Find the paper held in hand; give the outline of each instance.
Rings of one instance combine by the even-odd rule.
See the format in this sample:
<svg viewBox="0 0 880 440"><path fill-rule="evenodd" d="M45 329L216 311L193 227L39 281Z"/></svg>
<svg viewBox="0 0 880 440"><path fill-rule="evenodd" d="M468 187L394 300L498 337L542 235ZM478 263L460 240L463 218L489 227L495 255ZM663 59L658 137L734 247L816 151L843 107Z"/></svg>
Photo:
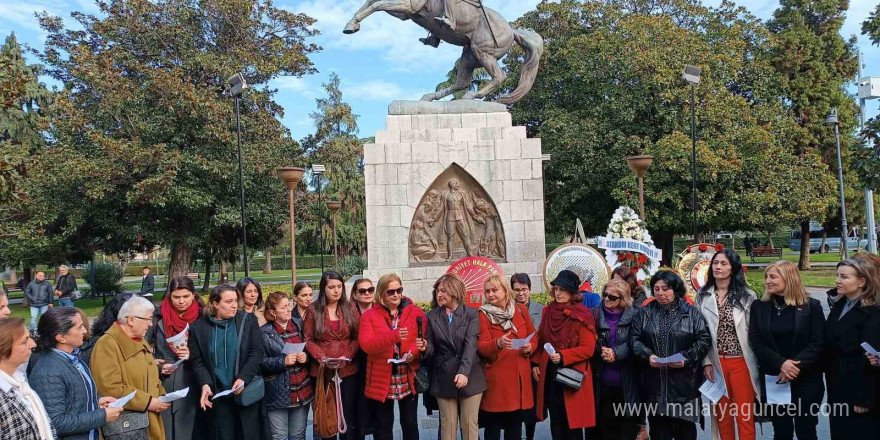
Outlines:
<svg viewBox="0 0 880 440"><path fill-rule="evenodd" d="M214 400L220 397L222 397L233 393L239 389L243 388L245 386L244 382L241 382L238 386L233 388L229 390L223 391L216 394L210 399Z"/></svg>
<svg viewBox="0 0 880 440"><path fill-rule="evenodd" d="M706 399L710 400L713 404L718 402L720 398L727 395L726 385L723 377L717 369L714 369L714 383L706 379L699 389L699 390Z"/></svg>
<svg viewBox="0 0 880 440"><path fill-rule="evenodd" d="M765 375L765 385L768 404L780 404L787 405L792 403L791 398L791 386L790 382L778 383L778 376L772 375Z"/></svg>
<svg viewBox="0 0 880 440"><path fill-rule="evenodd" d="M186 397L189 391L189 387L187 387L182 389L159 397L159 400L164 403L169 403Z"/></svg>
<svg viewBox="0 0 880 440"><path fill-rule="evenodd" d="M350 358L344 357L340 357L338 358L325 358L321 361L324 363L341 362L350 362L351 360Z"/></svg>
<svg viewBox="0 0 880 440"><path fill-rule="evenodd" d="M657 358L654 362L658 364L669 364L673 363L686 361L686 359L681 353L677 353L669 357Z"/></svg>
<svg viewBox="0 0 880 440"><path fill-rule="evenodd" d="M166 341L168 345L175 349L175 350L187 345L189 324L187 324L183 330L179 333L170 337L166 337Z"/></svg>
<svg viewBox="0 0 880 440"><path fill-rule="evenodd" d="M552 344L548 342L544 344L544 349L548 354L552 356L552 355L556 354L556 351Z"/></svg>
<svg viewBox="0 0 880 440"><path fill-rule="evenodd" d="M529 335L525 338L519 339L513 339L511 349L516 350L520 349L524 346L530 343L531 339L534 337L535 333L533 331L533 333Z"/></svg>
<svg viewBox="0 0 880 440"><path fill-rule="evenodd" d="M115 408L123 408L128 402L134 398L136 391L132 391L131 393L123 397L119 398L115 401L109 404L108 407Z"/></svg>
<svg viewBox="0 0 880 440"><path fill-rule="evenodd" d="M291 354L298 354L304 352L305 343L285 343L285 344L282 350L282 354L286 355Z"/></svg>
<svg viewBox="0 0 880 440"><path fill-rule="evenodd" d="M880 352L869 344L870 343L864 342L860 345L867 353L880 357Z"/></svg>

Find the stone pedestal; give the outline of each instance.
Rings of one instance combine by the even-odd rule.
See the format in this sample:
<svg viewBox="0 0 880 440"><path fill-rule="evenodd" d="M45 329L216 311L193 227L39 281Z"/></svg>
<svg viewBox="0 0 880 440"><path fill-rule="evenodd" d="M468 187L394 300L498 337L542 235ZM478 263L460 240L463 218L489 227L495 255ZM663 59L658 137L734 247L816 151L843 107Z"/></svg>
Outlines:
<svg viewBox="0 0 880 440"><path fill-rule="evenodd" d="M492 256L507 277L516 272L529 273L534 290L542 290L542 266L545 256L543 165L540 139L526 137L525 126L512 126L510 114L502 104L468 101L437 102L433 103L396 101L389 106L385 130L376 131L375 142L364 146L368 267L363 276L376 282L382 274L394 272L402 278L406 295L417 301L430 301L432 284L448 269L450 262L446 262L446 233L436 233L444 219L433 222L433 233L438 242L436 258L426 261L415 258L410 253L411 227L419 209L418 219L430 217L422 212L423 197L438 177L455 164L462 168L450 171L469 174L482 189L469 188L472 194L488 195L493 214L488 222L478 211L469 218L474 231L483 231L486 223L499 224L503 232L496 234L503 257ZM457 245L452 262L464 256L463 246ZM470 242L475 243L481 239L472 232ZM474 255L480 254L479 245L472 245ZM456 236L452 243L462 240Z"/></svg>

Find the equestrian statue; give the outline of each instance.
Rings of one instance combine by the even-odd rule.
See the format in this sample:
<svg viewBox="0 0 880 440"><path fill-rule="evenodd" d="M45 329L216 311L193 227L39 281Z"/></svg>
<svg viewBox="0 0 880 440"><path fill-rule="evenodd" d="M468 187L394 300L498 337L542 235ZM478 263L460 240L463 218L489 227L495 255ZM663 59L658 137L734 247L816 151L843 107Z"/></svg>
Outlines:
<svg viewBox="0 0 880 440"><path fill-rule="evenodd" d="M456 79L453 85L436 92L424 95L421 99L425 101L434 101L470 87L474 70L482 66L492 78L478 90L465 93L461 99L481 99L494 92L506 78L506 74L497 62L509 52L514 42L522 48L525 54L524 64L518 85L510 94L496 98L499 103L510 105L522 99L528 92L534 83L543 49L543 38L533 30L514 28L497 12L483 6L481 0L367 0L346 25L343 32L350 35L360 29L360 22L373 13L383 11L401 20L411 20L431 33L427 38L420 39L424 44L436 47L441 41L463 47L462 55L456 62Z"/></svg>

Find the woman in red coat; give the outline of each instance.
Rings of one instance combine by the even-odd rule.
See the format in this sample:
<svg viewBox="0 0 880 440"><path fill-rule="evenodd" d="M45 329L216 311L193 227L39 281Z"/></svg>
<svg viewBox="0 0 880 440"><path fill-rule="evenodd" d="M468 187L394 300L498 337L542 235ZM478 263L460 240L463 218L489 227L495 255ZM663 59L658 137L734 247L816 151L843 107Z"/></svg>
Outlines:
<svg viewBox="0 0 880 440"><path fill-rule="evenodd" d="M534 411L534 400L531 382L530 356L537 346L537 338L533 337L529 342L518 349L512 349L513 339L524 339L536 332L528 311L523 305L516 303L513 292L505 279L498 275L493 275L484 281L484 304L480 308L480 335L477 349L484 362L484 369L488 387L483 396L480 407L480 423L485 427L484 440L498 440L503 428L505 440L520 440L522 424L528 411Z"/></svg>
<svg viewBox="0 0 880 440"><path fill-rule="evenodd" d="M371 412L375 419L374 440L389 440L393 439L394 401L398 402L403 440L418 440L419 436L417 415L418 399L415 383L415 375L419 368L420 352L416 345L419 326L427 326L424 312L409 299L403 296L403 288L399 277L394 273L383 275L378 282L377 296L375 305L361 316L358 339L360 346L367 355L365 394L371 404Z"/></svg>
<svg viewBox="0 0 880 440"><path fill-rule="evenodd" d="M359 318L354 306L349 302L344 294L344 281L337 272L327 271L321 276L317 299L308 308L304 322L304 332L306 339L305 349L309 356L317 360L311 366L311 376L318 376L319 362L330 368L337 369L341 380L340 386L343 411L347 429L345 433L337 436L342 440L355 440L361 438L359 429L356 424L357 397L363 394L356 374L358 370L357 355L359 350L358 335Z"/></svg>
<svg viewBox="0 0 880 440"><path fill-rule="evenodd" d="M595 408L590 366L588 360L594 352L597 336L593 317L591 312L581 304L582 298L576 293L581 281L573 271L562 270L551 284L553 301L544 309L541 324L537 336L539 340L537 350L533 358L539 361L539 366L532 369L539 375L539 381L536 412L541 421L544 417L545 406L549 411L552 440L580 440L584 438L583 429L595 426ZM577 392L568 388L554 380L559 368L571 368L580 372L584 375L583 383ZM554 354L550 354L544 346L548 343L552 345Z"/></svg>

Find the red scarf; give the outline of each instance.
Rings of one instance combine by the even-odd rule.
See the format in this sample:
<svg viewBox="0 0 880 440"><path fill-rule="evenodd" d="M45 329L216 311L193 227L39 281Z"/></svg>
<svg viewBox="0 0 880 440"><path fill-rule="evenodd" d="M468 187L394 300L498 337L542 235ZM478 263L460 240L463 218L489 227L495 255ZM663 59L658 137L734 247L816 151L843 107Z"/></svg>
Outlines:
<svg viewBox="0 0 880 440"><path fill-rule="evenodd" d="M550 341L554 348L558 350L568 348L577 345L577 332L581 325L586 325L591 331L595 331L594 320L591 312L584 306L580 303L571 303L563 304L553 301L547 307L547 315L542 322L542 327L544 327L544 339Z"/></svg>
<svg viewBox="0 0 880 440"><path fill-rule="evenodd" d="M187 325L193 323L198 317L200 313L200 307L195 297L187 310L183 314L183 316L179 316L176 310L170 301L170 296L168 296L161 302L160 311L162 316L164 333L166 337L170 337L182 332Z"/></svg>

